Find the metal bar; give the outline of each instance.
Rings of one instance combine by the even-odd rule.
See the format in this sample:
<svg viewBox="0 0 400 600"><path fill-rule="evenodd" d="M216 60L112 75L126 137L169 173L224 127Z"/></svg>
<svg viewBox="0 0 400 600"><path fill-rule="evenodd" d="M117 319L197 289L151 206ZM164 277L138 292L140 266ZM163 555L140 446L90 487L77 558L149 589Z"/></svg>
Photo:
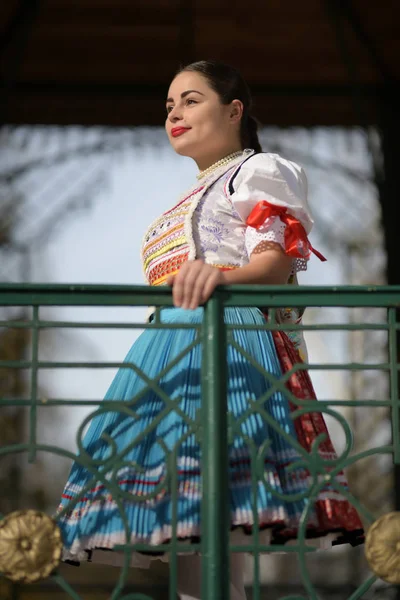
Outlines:
<svg viewBox="0 0 400 600"><path fill-rule="evenodd" d="M42 407L49 406L90 406L94 407L104 403L104 399L89 399L85 400L75 399L69 399L61 398L57 399L37 398L37 404ZM335 406L358 406L374 408L387 407L391 407L392 403L391 400L345 400L335 401L337 400L323 399L324 404L330 407ZM0 398L0 406L24 406L28 407L32 404L31 400L25 399ZM315 402L314 400L308 401L302 401L302 406L312 408ZM117 402L122 400L116 399Z"/></svg>
<svg viewBox="0 0 400 600"><path fill-rule="evenodd" d="M253 596L253 600L260 600L260 532L259 525L258 502L258 476L256 467L257 461L257 451L254 444L249 441L251 460L251 474L252 496L253 528L253 554L254 558L253 577L253 582L255 583L255 587Z"/></svg>
<svg viewBox="0 0 400 600"><path fill-rule="evenodd" d="M34 293L64 293L79 294L91 292L96 293L106 293L112 295L136 292L147 292L148 299L160 294L164 297L169 297L171 293L171 288L167 286L156 286L117 284L112 285L102 284L94 284L20 283L9 282L11 283L0 283L0 293L9 292L30 294ZM231 286L221 287L214 293L218 294L218 290L223 289L236 292L241 291L251 296L256 292L267 290L275 294L289 293L295 297L322 292L332 293L336 298L335 306L342 305L338 298L344 293L351 293L359 297L372 292L380 296L385 293L394 294L400 294L400 284L386 285L350 285L334 286L300 285L289 291L287 285L266 285L256 284L252 285L236 284Z"/></svg>
<svg viewBox="0 0 400 600"><path fill-rule="evenodd" d="M219 287L214 294L224 301L224 306L267 306L272 308L286 306L305 307L309 306L348 307L400 307L400 286L300 286L295 290L290 290L290 286L271 286L255 285L251 286L241 285ZM55 284L51 285L39 284L0 284L0 305L7 306L45 305L74 306L147 306L151 303L156 306L173 306L170 286L135 286L77 285Z"/></svg>
<svg viewBox="0 0 400 600"><path fill-rule="evenodd" d="M202 449L202 534L201 542L202 548L202 597L208 600L229 600L229 576L228 543L229 521L227 508L229 504L228 500L227 407L226 374L226 345L223 310L219 297L214 296L207 303L204 313L202 381L202 420L203 426Z"/></svg>
<svg viewBox="0 0 400 600"><path fill-rule="evenodd" d="M395 327L396 323L396 310L392 308L389 312L388 318L390 327L389 334L389 354L391 366L390 373L390 388L392 408L391 412L392 434L392 440L394 447L394 461L395 465L400 465L400 416L399 412L400 408L399 399L399 384L397 350L397 332Z"/></svg>
<svg viewBox="0 0 400 600"><path fill-rule="evenodd" d="M53 321L49 322L43 321L39 321L37 325L38 329L61 329L68 328L91 329L169 329L200 329L200 327L193 324L157 324L157 325L145 323L111 322L77 322ZM22 329L31 327L31 321L0 321L0 327L2 326L10 328ZM378 327L379 330L384 329L384 327Z"/></svg>
<svg viewBox="0 0 400 600"><path fill-rule="evenodd" d="M72 600L83 600L81 596L76 593L75 591L64 578L63 576L57 573L54 573L51 578L62 590L68 594L68 598Z"/></svg>
<svg viewBox="0 0 400 600"><path fill-rule="evenodd" d="M370 330L375 331L387 331L390 327L385 323L365 323L359 322L356 324L349 323L337 324L330 324L326 323L294 325L286 323L281 324L267 323L263 326L259 325L227 325L227 330L282 331L355 331L361 330L364 331ZM89 329L177 329L200 329L194 324L169 324L140 323L118 322L72 321L39 321L36 326L41 329L66 329L70 328ZM10 321L4 320L0 322L0 327L4 327L20 329L27 329L31 328L31 321ZM396 329L400 329L400 324L396 324Z"/></svg>
<svg viewBox="0 0 400 600"><path fill-rule="evenodd" d="M293 371L304 370L315 370L330 371L341 370L364 371L385 370L389 371L391 367L390 363L364 363L360 364L356 363L341 363L307 364L307 366L301 363L297 363L293 368ZM56 368L77 369L122 368L133 368L129 363L123 362L69 362L65 361L61 362L51 361L38 361L38 367L42 369L52 369ZM5 368L25 369L31 367L33 361L25 360L1 360L0 365ZM400 369L400 364L396 367Z"/></svg>
<svg viewBox="0 0 400 600"><path fill-rule="evenodd" d="M33 306L32 333L32 349L31 372L31 397L30 408L29 431L29 447L28 460L31 464L35 461L36 457L37 429L37 409L38 403L37 399L38 385L38 363L39 341L39 331L36 325L39 318L39 306Z"/></svg>
<svg viewBox="0 0 400 600"><path fill-rule="evenodd" d="M177 562L178 546L179 546L177 529L178 525L178 451L176 446L172 453L170 453L169 460L169 480L171 503L171 518L172 536L169 545L170 549L169 572L169 600L175 600L178 591L177 588L177 571L178 567Z"/></svg>
<svg viewBox="0 0 400 600"><path fill-rule="evenodd" d="M362 583L360 587L353 593L349 599L350 600L361 600L364 596L365 592L366 592L371 589L372 585L376 582L378 578L376 575L372 575L372 576Z"/></svg>
<svg viewBox="0 0 400 600"><path fill-rule="evenodd" d="M326 323L310 324L301 324L297 325L286 323L269 323L269 322L263 325L235 325L227 324L227 330L268 331L356 331L360 330L364 331L368 330L377 331L388 331L389 327L386 323L374 324L359 322L357 324L353 323L330 324ZM400 329L400 324L395 327Z"/></svg>

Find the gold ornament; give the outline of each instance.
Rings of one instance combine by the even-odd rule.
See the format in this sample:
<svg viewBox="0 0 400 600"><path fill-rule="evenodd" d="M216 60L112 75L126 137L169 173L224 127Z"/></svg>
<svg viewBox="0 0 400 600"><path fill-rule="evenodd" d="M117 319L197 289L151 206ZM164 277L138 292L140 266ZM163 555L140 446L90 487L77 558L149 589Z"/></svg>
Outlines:
<svg viewBox="0 0 400 600"><path fill-rule="evenodd" d="M372 571L382 579L392 584L400 584L400 512L391 512L384 515L372 524L366 536L365 549L366 558Z"/></svg>
<svg viewBox="0 0 400 600"><path fill-rule="evenodd" d="M11 513L0 522L0 572L9 579L15 582L32 583L48 577L60 562L63 544L60 530L55 521L42 512L33 510L25 510Z"/></svg>

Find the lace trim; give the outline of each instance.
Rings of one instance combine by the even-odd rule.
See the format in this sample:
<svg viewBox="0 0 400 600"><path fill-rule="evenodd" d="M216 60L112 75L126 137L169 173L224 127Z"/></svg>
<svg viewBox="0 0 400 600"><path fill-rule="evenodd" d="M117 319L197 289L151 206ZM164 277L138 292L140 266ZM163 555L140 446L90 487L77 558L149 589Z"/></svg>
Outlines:
<svg viewBox="0 0 400 600"><path fill-rule="evenodd" d="M307 259L301 258L295 258L293 262L292 273L295 273L301 271L306 271L307 269Z"/></svg>
<svg viewBox="0 0 400 600"><path fill-rule="evenodd" d="M285 235L286 224L282 222L279 217L272 217L266 221L260 228L256 229L252 227L247 227L245 235L245 244L249 258L257 246L264 241L269 241L277 243L285 250L284 234ZM299 271L307 271L307 260L303 258L294 258L291 273L295 273Z"/></svg>

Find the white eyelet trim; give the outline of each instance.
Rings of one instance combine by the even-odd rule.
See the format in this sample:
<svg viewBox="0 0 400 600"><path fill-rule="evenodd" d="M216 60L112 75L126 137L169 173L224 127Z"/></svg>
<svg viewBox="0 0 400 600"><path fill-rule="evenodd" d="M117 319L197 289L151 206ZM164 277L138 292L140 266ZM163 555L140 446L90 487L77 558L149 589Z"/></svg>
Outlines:
<svg viewBox="0 0 400 600"><path fill-rule="evenodd" d="M285 225L278 216L269 218L262 226L257 229L251 227L247 227L245 235L245 242L248 255L250 257L256 247L263 241L269 241L277 243L285 250L285 242L284 238L286 227L286 223ZM303 271L307 270L307 260L303 258L294 258L291 273L295 273L299 271Z"/></svg>

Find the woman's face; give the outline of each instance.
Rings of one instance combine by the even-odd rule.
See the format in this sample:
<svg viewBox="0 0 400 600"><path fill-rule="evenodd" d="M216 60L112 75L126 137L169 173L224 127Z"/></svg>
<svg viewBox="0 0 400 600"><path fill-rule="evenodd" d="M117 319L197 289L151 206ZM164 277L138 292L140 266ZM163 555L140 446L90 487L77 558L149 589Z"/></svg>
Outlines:
<svg viewBox="0 0 400 600"><path fill-rule="evenodd" d="M188 71L178 74L170 85L166 106L167 110L166 129L171 145L178 154L194 158L201 169L229 153L240 149L239 133L241 113L241 102L236 100L228 105L223 105L218 95L209 85L206 79L200 74Z"/></svg>

